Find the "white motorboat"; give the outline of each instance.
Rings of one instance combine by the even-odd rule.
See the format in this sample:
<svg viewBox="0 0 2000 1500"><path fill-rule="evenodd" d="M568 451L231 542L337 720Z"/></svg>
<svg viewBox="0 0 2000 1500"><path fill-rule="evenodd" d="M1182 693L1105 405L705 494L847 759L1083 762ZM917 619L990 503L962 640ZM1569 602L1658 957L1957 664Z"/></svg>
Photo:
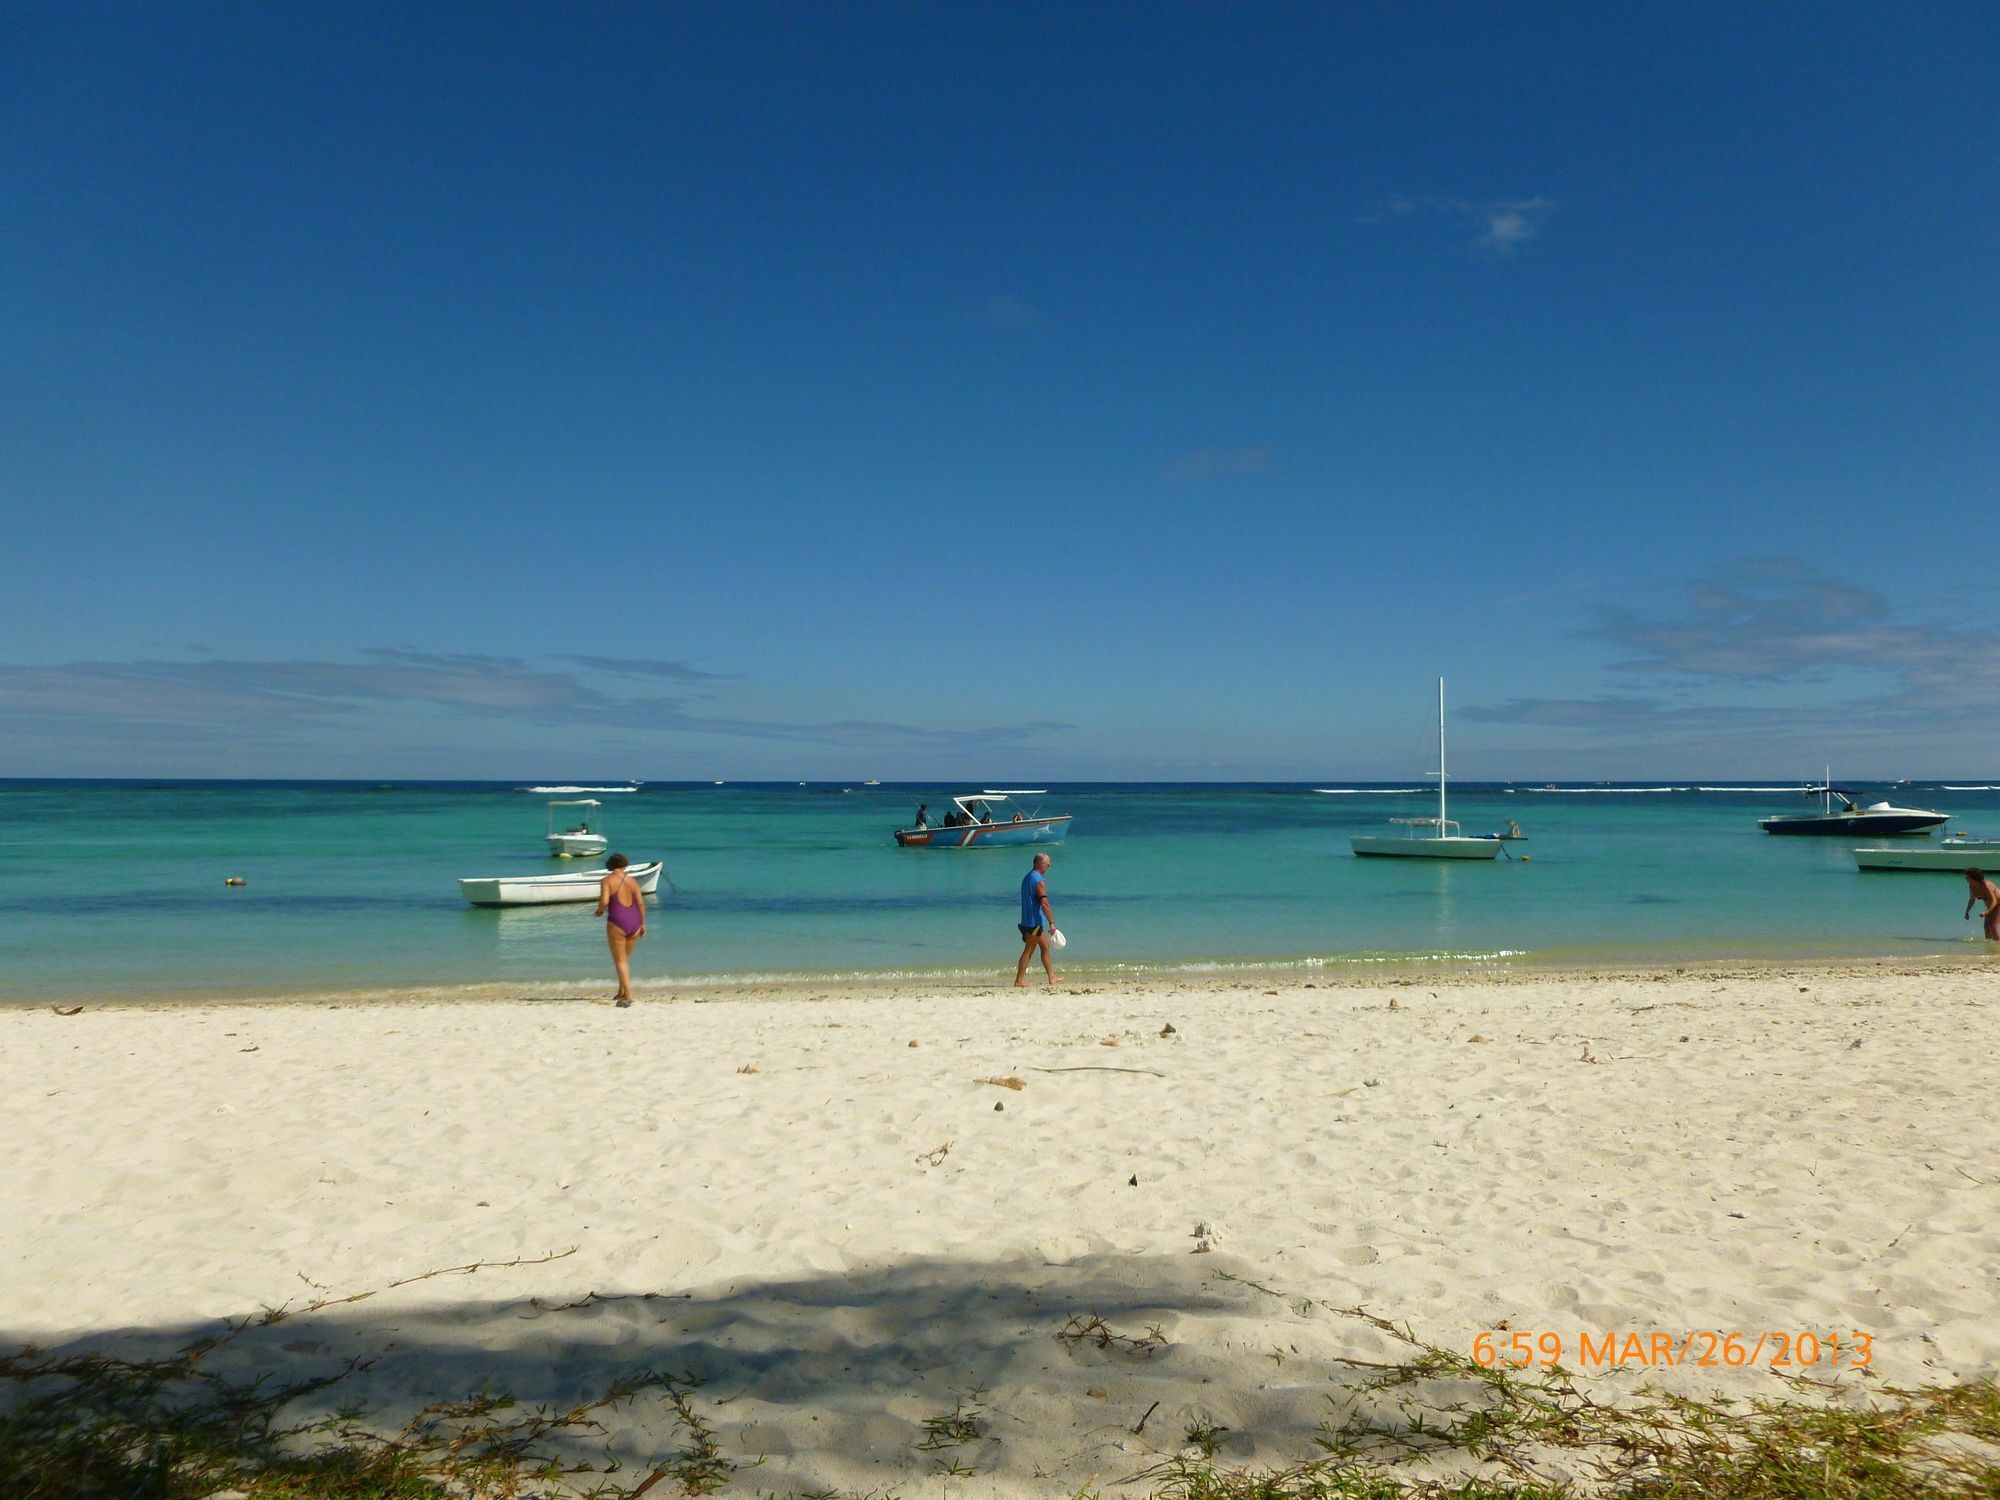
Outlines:
<svg viewBox="0 0 2000 1500"><path fill-rule="evenodd" d="M561 858L581 857L594 858L603 856L608 851L608 840L601 830L601 823L597 811L602 805L600 801L588 798L548 802L548 830L546 839L551 856ZM557 808L579 808L588 810L574 816L573 826L557 831ZM572 823L572 815L564 815L562 822Z"/></svg>
<svg viewBox="0 0 2000 1500"><path fill-rule="evenodd" d="M923 823L911 828L894 830L893 836L899 847L952 848L980 848L1064 842L1072 821L1071 814L1041 816L1038 807L1031 816L1018 811L1005 821L997 818L993 805L1011 798L1046 795L1045 789L1001 789L952 797L956 810L937 825Z"/></svg>
<svg viewBox="0 0 2000 1500"><path fill-rule="evenodd" d="M1946 839L1941 844L1907 845L1899 847L1858 847L1853 850L1858 869L1864 871L1933 871L1960 873L1968 869L2000 873L2000 840L1980 840L1960 837Z"/></svg>
<svg viewBox="0 0 2000 1500"><path fill-rule="evenodd" d="M1521 837L1513 824L1507 836L1464 836L1459 823L1447 818L1445 736L1444 679L1438 679L1438 731L1439 735L1438 810L1436 817L1390 819L1392 823L1405 827L1402 835L1354 836L1350 841L1354 855L1462 860L1493 860L1507 839Z"/></svg>
<svg viewBox="0 0 2000 1500"><path fill-rule="evenodd" d="M466 901L477 907L505 907L595 901L608 870L598 869L551 875L464 878L458 882ZM643 894L653 895L662 875L662 861L630 865L624 872L636 882Z"/></svg>

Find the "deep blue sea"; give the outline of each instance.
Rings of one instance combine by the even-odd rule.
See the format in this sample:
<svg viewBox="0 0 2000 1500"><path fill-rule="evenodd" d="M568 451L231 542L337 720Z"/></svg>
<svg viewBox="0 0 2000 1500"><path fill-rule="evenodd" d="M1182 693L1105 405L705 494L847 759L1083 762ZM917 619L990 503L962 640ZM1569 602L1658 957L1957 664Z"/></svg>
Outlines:
<svg viewBox="0 0 2000 1500"><path fill-rule="evenodd" d="M1432 810L1434 791L1360 786L1333 796L1303 785L1064 785L1032 801L1076 818L1069 841L1054 848L1050 885L1072 974L1271 963L1344 969L1413 960L1499 963L1669 961L1698 958L1964 955L1980 951L1957 876L1857 873L1844 841L1768 837L1757 817L1809 808L1797 790L1561 784L1567 790L1455 784L1451 813L1473 833L1516 819L1530 838L1493 864L1354 859L1347 837ZM543 851L544 803L560 793L523 783L141 782L0 781L0 999L461 989L559 995L608 990L608 958L590 906L479 911L461 901L458 877L557 871ZM773 977L870 974L985 979L1012 968L1018 883L1031 851L903 851L890 838L921 799L939 811L957 786L651 784L600 795L614 849L667 863L651 934L634 961L642 987ZM2000 837L2000 787L1971 776L1957 783L1853 784L1862 798L1948 811L1973 836Z"/></svg>

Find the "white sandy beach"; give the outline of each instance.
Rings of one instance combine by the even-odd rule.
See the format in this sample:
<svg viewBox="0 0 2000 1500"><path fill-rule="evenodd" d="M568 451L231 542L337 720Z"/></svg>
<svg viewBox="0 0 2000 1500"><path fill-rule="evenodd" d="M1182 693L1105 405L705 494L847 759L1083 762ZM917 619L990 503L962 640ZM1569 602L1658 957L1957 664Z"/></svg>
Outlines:
<svg viewBox="0 0 2000 1500"><path fill-rule="evenodd" d="M490 1387L533 1401L576 1399L643 1368L691 1372L727 1457L747 1464L728 1493L834 1488L962 1495L1107 1491L1180 1448L1194 1420L1223 1425L1222 1462L1301 1460L1356 1360L1396 1357L1397 1341L1345 1308L1365 1307L1438 1346L1469 1351L1481 1330L1579 1332L1798 1331L1873 1337L1873 1374L1835 1377L1916 1385L2000 1370L2000 963L1428 979L1348 985L1239 981L1146 987L677 997L621 1011L590 1003L172 1005L0 1011L0 1343L144 1348L262 1308L345 1296L468 1262L539 1262L426 1279L248 1332L228 1358L295 1371L363 1352L379 1361L343 1385L390 1421L427 1401ZM642 1399L576 1455L639 1465L679 1446L670 1411ZM1605 1386L1777 1391L1769 1372L1629 1370ZM943 1451L976 1474L946 1480L922 1424L966 1398L984 1408L981 1438ZM1070 1348L1057 1333L1091 1314L1134 1343Z"/></svg>

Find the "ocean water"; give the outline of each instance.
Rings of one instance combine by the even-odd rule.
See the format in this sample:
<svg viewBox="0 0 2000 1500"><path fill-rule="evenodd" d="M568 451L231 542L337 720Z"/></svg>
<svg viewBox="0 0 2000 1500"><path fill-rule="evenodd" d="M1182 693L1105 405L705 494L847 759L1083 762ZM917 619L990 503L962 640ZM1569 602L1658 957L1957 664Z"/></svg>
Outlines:
<svg viewBox="0 0 2000 1500"><path fill-rule="evenodd" d="M1848 956L1964 956L1982 951L1956 875L1858 873L1842 840L1770 838L1756 818L1809 806L1796 791L1569 785L1567 792L1471 783L1455 787L1451 812L1475 833L1518 819L1530 839L1493 864L1354 859L1347 837L1431 809L1432 790L1357 786L1339 796L1296 785L1069 785L1035 800L1076 817L1069 842L1054 848L1050 887L1072 974L1277 963L1341 970L1414 961L1510 964ZM543 857L546 792L506 783L144 783L0 781L0 1000L511 987L524 994L596 993L608 988L609 962L589 905L494 912L464 905L456 878L575 868ZM947 806L947 786L654 785L601 795L613 846L636 860L663 858L677 894L662 883L651 933L634 962L641 986L852 973L985 979L1012 967L1018 883L1032 850L902 851L889 837L920 801ZM1866 799L1947 810L1973 836L2000 837L2000 787L1971 776L1959 782L1853 786Z"/></svg>

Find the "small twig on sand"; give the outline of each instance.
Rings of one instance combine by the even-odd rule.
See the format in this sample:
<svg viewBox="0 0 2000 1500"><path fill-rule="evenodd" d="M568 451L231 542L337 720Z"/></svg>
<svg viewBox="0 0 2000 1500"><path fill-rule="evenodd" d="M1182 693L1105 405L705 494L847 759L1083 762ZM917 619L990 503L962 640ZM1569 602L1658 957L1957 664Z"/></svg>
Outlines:
<svg viewBox="0 0 2000 1500"><path fill-rule="evenodd" d="M1035 1067L1030 1070L1048 1073L1058 1073L1080 1071L1100 1071L1137 1074L1166 1078L1165 1074L1154 1070L1100 1065L1083 1065L1052 1068Z"/></svg>
<svg viewBox="0 0 2000 1500"><path fill-rule="evenodd" d="M692 1292L674 1293L649 1292L637 1293L608 1293L592 1290L582 1298L562 1304L548 1304L537 1298L529 1298L529 1305L538 1314L567 1311L599 1304L631 1300L691 1300Z"/></svg>
<svg viewBox="0 0 2000 1500"><path fill-rule="evenodd" d="M1142 1434L1145 1426L1153 1413L1161 1403L1157 1400L1152 1403L1133 1429L1135 1435Z"/></svg>
<svg viewBox="0 0 2000 1500"><path fill-rule="evenodd" d="M387 1286L343 1297L321 1299L307 1305L302 1311L316 1312L328 1307L349 1304L375 1296L380 1292L450 1274L474 1274L483 1269L504 1268L544 1264L574 1255L579 1247L573 1246L566 1250L535 1258L524 1257L504 1262L480 1262L438 1269L390 1282ZM284 1307L268 1311L261 1321L267 1324L279 1321L290 1314Z"/></svg>
<svg viewBox="0 0 2000 1500"><path fill-rule="evenodd" d="M662 1465L653 1471L650 1475L631 1491L628 1500L638 1500L668 1476L671 1471L670 1465Z"/></svg>

